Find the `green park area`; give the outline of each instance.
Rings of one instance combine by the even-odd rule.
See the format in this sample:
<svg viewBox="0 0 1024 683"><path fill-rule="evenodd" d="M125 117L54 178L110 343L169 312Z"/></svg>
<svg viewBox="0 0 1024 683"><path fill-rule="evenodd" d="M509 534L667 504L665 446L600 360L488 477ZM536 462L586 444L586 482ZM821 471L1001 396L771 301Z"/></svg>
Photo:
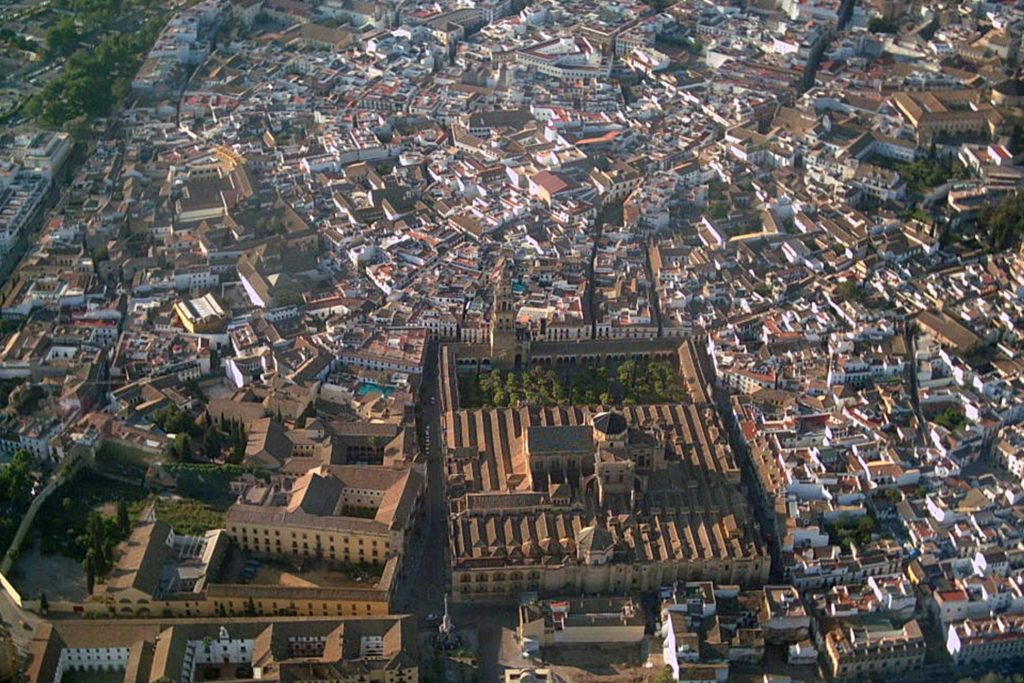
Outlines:
<svg viewBox="0 0 1024 683"><path fill-rule="evenodd" d="M229 485L231 480L247 470L236 466L205 465L173 463L165 466L178 483L177 492L171 495L157 495L144 489L141 484L130 483L90 469L83 470L49 497L34 520L31 536L40 543L39 551L45 555L61 555L81 562L91 582L111 569L116 545L127 537L132 526L149 507L153 507L157 519L168 524L178 533L199 535L208 530L222 527L225 512L232 502Z"/></svg>
<svg viewBox="0 0 1024 683"><path fill-rule="evenodd" d="M166 21L161 5L143 0L132 1L114 0L55 0L54 5L63 15L45 34L45 60L62 62L60 74L24 103L24 113L48 127L57 128L72 123L108 115L116 104L129 96L132 79Z"/></svg>

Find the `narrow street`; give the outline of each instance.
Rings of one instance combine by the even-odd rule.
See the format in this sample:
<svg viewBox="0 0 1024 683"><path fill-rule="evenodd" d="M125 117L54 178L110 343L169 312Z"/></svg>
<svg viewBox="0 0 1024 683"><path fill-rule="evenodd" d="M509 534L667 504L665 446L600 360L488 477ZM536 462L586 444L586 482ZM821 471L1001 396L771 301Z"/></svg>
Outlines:
<svg viewBox="0 0 1024 683"><path fill-rule="evenodd" d="M441 446L441 411L438 398L437 344L431 346L424 374L423 385L420 395L422 403L419 407L425 441L427 483L424 512L421 529L412 542L406 564L406 572L396 593L395 603L397 610L416 614L424 621L428 614L440 614L443 610L443 599L448 586L447 515L445 502L443 452Z"/></svg>
<svg viewBox="0 0 1024 683"><path fill-rule="evenodd" d="M445 490L444 457L442 445L442 412L439 395L438 348L436 344L431 347L425 368L419 410L426 446L427 491L421 531L410 546L405 573L396 592L394 611L416 615L422 630L432 630L436 627L428 623L427 616L443 614L445 592L450 592L447 504ZM505 664L524 666L529 663L521 657L514 635L517 622L517 608L508 606L457 605L449 598L450 613L457 630L475 630L480 681L493 683L499 681Z"/></svg>
<svg viewBox="0 0 1024 683"><path fill-rule="evenodd" d="M903 331L905 343L908 353L908 361L907 380L911 393L911 400L918 423L917 427L918 437L922 445L926 445L928 441L926 421L920 403L917 373L916 352L916 338L909 326L905 326Z"/></svg>

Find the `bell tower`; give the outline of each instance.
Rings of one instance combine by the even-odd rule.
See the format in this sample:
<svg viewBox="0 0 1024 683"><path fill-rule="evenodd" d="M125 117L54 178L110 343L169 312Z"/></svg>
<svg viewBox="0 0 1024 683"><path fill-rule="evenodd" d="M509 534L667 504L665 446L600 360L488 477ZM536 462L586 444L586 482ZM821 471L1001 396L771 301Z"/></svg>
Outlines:
<svg viewBox="0 0 1024 683"><path fill-rule="evenodd" d="M516 315L510 270L506 265L502 269L495 287L493 300L490 333L491 357L493 367L507 369L516 365L517 340L516 323Z"/></svg>

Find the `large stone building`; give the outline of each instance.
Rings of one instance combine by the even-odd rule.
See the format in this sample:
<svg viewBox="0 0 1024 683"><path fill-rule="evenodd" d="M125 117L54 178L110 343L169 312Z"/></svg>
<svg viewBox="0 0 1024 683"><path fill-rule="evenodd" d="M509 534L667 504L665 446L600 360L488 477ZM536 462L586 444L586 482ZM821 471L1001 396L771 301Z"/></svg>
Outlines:
<svg viewBox="0 0 1024 683"><path fill-rule="evenodd" d="M646 622L646 616L638 603L632 598L590 598L542 601L532 600L519 605L519 623L516 634L525 652L536 653L544 649L553 647L592 644L596 645L613 643L638 645L643 640Z"/></svg>
<svg viewBox="0 0 1024 683"><path fill-rule="evenodd" d="M584 407L484 409L459 409L451 353L442 358L443 398L447 409L443 424L451 518L453 600L459 601L514 601L525 590L548 596L563 594L631 594L681 580L700 578L756 586L768 579L770 560L741 488L740 471L721 427L695 347L686 343L678 354L690 398L685 404L636 406L617 411Z"/></svg>
<svg viewBox="0 0 1024 683"><path fill-rule="evenodd" d="M94 601L102 603L111 616L157 616L165 611L175 611L164 605L172 600L171 595L190 603L189 596L201 600L209 582L218 577L229 546L229 536L222 530L209 531L201 537L176 534L166 523L148 519L136 526L126 541L118 546L117 562L106 579L94 589Z"/></svg>
<svg viewBox="0 0 1024 683"><path fill-rule="evenodd" d="M424 484L423 477L417 469L351 465L337 466L320 465L296 477L283 477L276 484L252 486L228 511L224 522L228 531L244 550L255 553L379 565L403 551L419 505Z"/></svg>
<svg viewBox="0 0 1024 683"><path fill-rule="evenodd" d="M127 620L112 622L66 620L42 624L31 642L32 657L26 673L28 683L60 683L66 674L108 679L111 674L124 674L124 681L173 681L181 683L218 679L342 683L415 683L419 680L414 622L404 615L376 618L310 619L232 619L163 621L153 620Z"/></svg>
<svg viewBox="0 0 1024 683"><path fill-rule="evenodd" d="M392 595L400 571L401 555L392 552L381 562L377 579L355 583L335 580L328 584L287 585L258 578L240 583L236 572L227 571L224 560L231 535L226 530L213 530L200 537L176 534L167 524L149 519L137 525L127 540L117 547L113 569L84 602L50 599L50 613L84 613L94 616L130 618L172 617L185 618L225 616L296 616L327 618L382 616L389 614Z"/></svg>
<svg viewBox="0 0 1024 683"><path fill-rule="evenodd" d="M946 631L946 649L957 664L976 665L1018 659L1024 655L1024 615L1007 613L976 619L966 619L949 624Z"/></svg>
<svg viewBox="0 0 1024 683"><path fill-rule="evenodd" d="M926 645L920 626L916 620L912 620L900 627L894 627L886 616L873 614L838 620L822 627L830 676L839 679L861 679L873 676L897 675L901 672L917 670L924 664Z"/></svg>
<svg viewBox="0 0 1024 683"><path fill-rule="evenodd" d="M941 135L993 134L1002 128L1004 121L1002 114L981 101L978 91L970 89L915 92L900 92L893 96L892 105L915 130L920 141L929 141Z"/></svg>

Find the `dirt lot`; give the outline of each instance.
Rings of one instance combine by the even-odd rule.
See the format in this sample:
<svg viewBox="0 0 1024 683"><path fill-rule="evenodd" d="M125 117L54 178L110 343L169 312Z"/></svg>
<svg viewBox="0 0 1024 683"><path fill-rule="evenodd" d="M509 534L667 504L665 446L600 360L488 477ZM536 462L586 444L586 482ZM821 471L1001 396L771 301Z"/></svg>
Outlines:
<svg viewBox="0 0 1024 683"><path fill-rule="evenodd" d="M86 587L85 574L80 563L70 558L57 554L42 555L37 541L33 546L20 554L15 564L12 579L15 586L24 598L33 599L44 591L50 602L61 600L81 602L88 598Z"/></svg>
<svg viewBox="0 0 1024 683"><path fill-rule="evenodd" d="M252 583L259 585L278 585L290 587L317 587L319 584L309 578L304 578L294 573L282 570L275 567L269 567L265 565L260 567L252 581Z"/></svg>
<svg viewBox="0 0 1024 683"><path fill-rule="evenodd" d="M368 573L332 571L327 568L308 569L300 572L292 569L264 563L258 570L251 583L261 585L278 585L296 587L343 587L372 585L377 579L376 575Z"/></svg>
<svg viewBox="0 0 1024 683"><path fill-rule="evenodd" d="M223 382L212 384L204 384L200 386L208 399L230 398L234 392L232 388Z"/></svg>
<svg viewBox="0 0 1024 683"><path fill-rule="evenodd" d="M660 656L647 667L650 643L646 640L638 645L571 646L547 649L542 652L542 660L550 665L556 675L568 683L581 683L622 681L637 682L653 679L661 669Z"/></svg>

